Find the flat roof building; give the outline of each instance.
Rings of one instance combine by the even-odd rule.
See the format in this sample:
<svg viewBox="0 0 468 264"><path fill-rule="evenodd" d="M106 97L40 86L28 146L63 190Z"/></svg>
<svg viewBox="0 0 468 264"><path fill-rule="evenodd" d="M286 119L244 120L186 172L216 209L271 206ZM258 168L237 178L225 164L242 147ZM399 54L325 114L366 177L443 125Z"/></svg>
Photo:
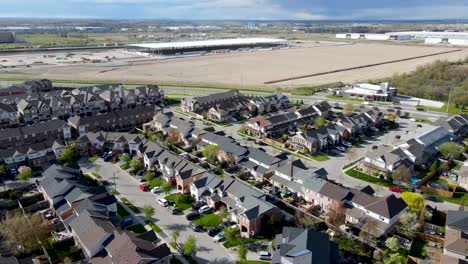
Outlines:
<svg viewBox="0 0 468 264"><path fill-rule="evenodd" d="M397 94L397 89L393 87L390 87L390 83L387 82L377 85L366 83L355 84L352 88L343 91L343 97L352 97L361 98L368 101L391 101L392 97Z"/></svg>

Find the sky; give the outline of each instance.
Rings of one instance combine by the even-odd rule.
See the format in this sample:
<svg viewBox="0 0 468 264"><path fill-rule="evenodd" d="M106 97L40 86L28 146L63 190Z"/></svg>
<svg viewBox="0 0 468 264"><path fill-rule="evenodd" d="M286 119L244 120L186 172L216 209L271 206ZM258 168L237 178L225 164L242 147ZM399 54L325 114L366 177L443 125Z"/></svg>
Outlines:
<svg viewBox="0 0 468 264"><path fill-rule="evenodd" d="M443 19L468 19L468 0L2 0L2 6L0 13L0 17L42 18L91 18L114 19L143 19L228 20L235 19L246 20L396 20Z"/></svg>

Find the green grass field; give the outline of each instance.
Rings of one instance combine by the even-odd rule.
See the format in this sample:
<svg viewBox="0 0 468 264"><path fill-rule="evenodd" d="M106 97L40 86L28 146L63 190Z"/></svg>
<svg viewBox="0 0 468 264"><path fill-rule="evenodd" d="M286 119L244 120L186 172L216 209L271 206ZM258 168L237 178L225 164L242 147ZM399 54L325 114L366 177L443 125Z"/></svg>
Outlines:
<svg viewBox="0 0 468 264"><path fill-rule="evenodd" d="M215 227L222 223L222 220L218 215L214 214L206 214L207 215L203 215L201 218L194 220L194 224L195 223L206 229L213 227Z"/></svg>
<svg viewBox="0 0 468 264"><path fill-rule="evenodd" d="M354 102L364 102L364 100L359 98L347 98L339 96L336 96L332 94L328 95L327 94L326 98L334 100L338 100Z"/></svg>

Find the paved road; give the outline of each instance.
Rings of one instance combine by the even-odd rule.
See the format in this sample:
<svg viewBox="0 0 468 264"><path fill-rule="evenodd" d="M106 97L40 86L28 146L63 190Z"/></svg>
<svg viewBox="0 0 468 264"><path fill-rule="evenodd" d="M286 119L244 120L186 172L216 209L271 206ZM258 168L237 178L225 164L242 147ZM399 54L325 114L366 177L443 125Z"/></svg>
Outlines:
<svg viewBox="0 0 468 264"><path fill-rule="evenodd" d="M212 238L205 233L198 233L191 230L188 226L188 222L183 215L173 215L165 208L156 203L156 199L164 196L163 194L157 195L147 192L143 192L138 189L139 183L131 176L113 164L104 162L99 158L96 162L92 163L87 162L80 164L83 172L96 172L99 174L113 186L115 180L116 187L122 196L127 198L136 206L140 208L148 204L154 207L156 212L153 220L169 236L175 230L180 230L180 237L178 241L183 242L191 235L196 236L198 248L196 256L196 260L200 263L233 263L235 258L230 255L228 250L225 249L221 244L213 242Z"/></svg>

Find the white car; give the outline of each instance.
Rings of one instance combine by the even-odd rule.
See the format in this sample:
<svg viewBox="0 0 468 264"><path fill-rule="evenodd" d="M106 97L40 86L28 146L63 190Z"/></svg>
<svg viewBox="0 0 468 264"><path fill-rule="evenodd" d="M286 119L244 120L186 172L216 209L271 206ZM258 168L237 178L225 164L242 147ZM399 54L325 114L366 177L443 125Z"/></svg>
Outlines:
<svg viewBox="0 0 468 264"><path fill-rule="evenodd" d="M224 232L222 231L213 238L213 241L218 242L223 241L225 238Z"/></svg>
<svg viewBox="0 0 468 264"><path fill-rule="evenodd" d="M212 211L212 208L210 206L206 205L203 206L198 210L199 214L204 214Z"/></svg>
<svg viewBox="0 0 468 264"><path fill-rule="evenodd" d="M347 147L352 147L353 145L349 142L343 142L342 144Z"/></svg>
<svg viewBox="0 0 468 264"><path fill-rule="evenodd" d="M151 189L151 192L155 194L156 193L160 193L161 191L160 187L155 187Z"/></svg>
<svg viewBox="0 0 468 264"><path fill-rule="evenodd" d="M159 198L158 200L157 198L157 203L164 207L170 206L169 205L169 204L167 200L163 198Z"/></svg>
<svg viewBox="0 0 468 264"><path fill-rule="evenodd" d="M258 255L258 258L261 260L271 260L271 253L266 251L260 251Z"/></svg>
<svg viewBox="0 0 468 264"><path fill-rule="evenodd" d="M341 152L346 152L346 149L345 148L340 146L336 146L335 149Z"/></svg>

